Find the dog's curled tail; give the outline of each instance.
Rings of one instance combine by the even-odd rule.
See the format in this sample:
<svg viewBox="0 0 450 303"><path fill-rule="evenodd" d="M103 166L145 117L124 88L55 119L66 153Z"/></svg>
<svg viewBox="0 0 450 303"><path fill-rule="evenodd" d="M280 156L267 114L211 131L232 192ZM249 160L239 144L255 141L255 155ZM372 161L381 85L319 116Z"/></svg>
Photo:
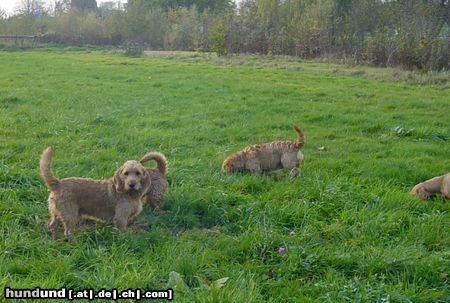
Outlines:
<svg viewBox="0 0 450 303"><path fill-rule="evenodd" d="M297 139L296 144L300 147L301 147L306 143L306 139L305 135L299 126L295 125L293 125L293 126L297 133Z"/></svg>
<svg viewBox="0 0 450 303"><path fill-rule="evenodd" d="M51 190L55 190L59 187L60 181L55 177L53 175L51 171L51 164L53 152L53 150L52 146L48 146L43 153L40 160L40 169L41 175L43 178L47 187Z"/></svg>
<svg viewBox="0 0 450 303"><path fill-rule="evenodd" d="M158 152L149 152L140 159L140 163L142 164L147 161L152 160L156 161L157 165L157 169L159 170L161 174L163 174L165 177L168 171L168 164L167 160L163 154Z"/></svg>

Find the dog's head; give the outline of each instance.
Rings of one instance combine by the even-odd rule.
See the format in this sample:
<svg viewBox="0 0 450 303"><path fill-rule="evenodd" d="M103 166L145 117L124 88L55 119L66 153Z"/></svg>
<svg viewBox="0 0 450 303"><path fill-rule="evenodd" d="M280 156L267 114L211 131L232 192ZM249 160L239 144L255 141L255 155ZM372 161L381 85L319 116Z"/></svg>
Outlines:
<svg viewBox="0 0 450 303"><path fill-rule="evenodd" d="M229 157L225 159L222 165L222 171L229 173L243 171L245 167L245 159L241 156L237 154L234 155Z"/></svg>
<svg viewBox="0 0 450 303"><path fill-rule="evenodd" d="M134 192L139 193L143 193L147 190L150 185L150 177L148 173L142 164L137 161L131 160L126 162L118 169L114 175L113 180L115 187L118 192L126 192L130 193Z"/></svg>
<svg viewBox="0 0 450 303"><path fill-rule="evenodd" d="M411 191L411 194L415 195L419 198L423 200L427 200L431 198L432 196L427 190L425 186L422 184L417 184L416 187L415 185Z"/></svg>

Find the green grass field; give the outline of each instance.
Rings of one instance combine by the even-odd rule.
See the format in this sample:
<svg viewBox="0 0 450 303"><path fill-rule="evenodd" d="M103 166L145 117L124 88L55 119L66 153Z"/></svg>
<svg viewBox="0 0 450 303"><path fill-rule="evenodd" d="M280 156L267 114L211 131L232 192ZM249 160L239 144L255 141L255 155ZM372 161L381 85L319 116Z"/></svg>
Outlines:
<svg viewBox="0 0 450 303"><path fill-rule="evenodd" d="M450 108L449 89L437 86L408 84L360 77L361 73L338 74L328 64L305 62L303 68L290 68L249 64L231 65L169 57L133 58L102 52L53 50L48 51L0 52L0 289L8 286L14 288L110 288L174 289L177 302L449 302L450 240L449 203L441 199L423 203L408 193L414 184L450 170ZM38 164L41 152L49 144L55 145L53 172L59 177L78 176L96 178L110 177L124 160L139 158L149 150L164 152L170 163L168 189L164 210L158 213L147 207L138 218L152 222L151 230L119 232L109 225L100 224L77 231L74 241L52 240L45 226L48 219L47 191L39 175ZM301 177L290 181L288 173L257 176L245 174L226 175L220 171L220 165L227 155L252 143L295 138L294 122L302 127L307 135Z"/></svg>

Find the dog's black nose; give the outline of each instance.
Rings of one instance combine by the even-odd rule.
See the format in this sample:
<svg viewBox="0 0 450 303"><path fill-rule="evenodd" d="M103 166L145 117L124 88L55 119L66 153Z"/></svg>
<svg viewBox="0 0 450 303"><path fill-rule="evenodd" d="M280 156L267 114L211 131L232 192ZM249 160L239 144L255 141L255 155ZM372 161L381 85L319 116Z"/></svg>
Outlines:
<svg viewBox="0 0 450 303"><path fill-rule="evenodd" d="M129 185L130 188L134 188L135 186L135 184L129 184Z"/></svg>

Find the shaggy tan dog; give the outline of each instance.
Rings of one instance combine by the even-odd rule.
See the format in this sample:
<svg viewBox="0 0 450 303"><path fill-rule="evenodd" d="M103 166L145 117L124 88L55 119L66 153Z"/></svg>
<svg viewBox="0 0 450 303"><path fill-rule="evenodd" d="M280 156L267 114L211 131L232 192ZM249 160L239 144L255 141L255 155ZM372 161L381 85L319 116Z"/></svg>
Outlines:
<svg viewBox="0 0 450 303"><path fill-rule="evenodd" d="M125 162L117 171L112 178L103 180L97 180L73 177L60 180L53 176L51 170L51 163L53 152L53 147L48 147L43 153L40 162L40 168L41 174L50 192L48 200L48 205L51 219L49 225L53 237L55 240L59 221L63 222L64 232L67 239L73 238L73 230L83 217L92 217L103 220L107 222L112 222L120 229L125 229L130 221L142 211L142 204L140 200L143 193L146 192L150 185L150 178L144 167L139 162L134 160Z"/></svg>
<svg viewBox="0 0 450 303"><path fill-rule="evenodd" d="M427 200L439 195L447 199L450 199L450 173L433 178L418 184L413 187L411 193L423 200Z"/></svg>
<svg viewBox="0 0 450 303"><path fill-rule="evenodd" d="M304 158L304 157L300 149L304 145L306 141L304 133L298 126L294 125L294 128L297 133L297 141L278 141L262 144L251 145L245 148L244 150L236 152L225 159L222 165L222 170L226 172L243 172L247 171L258 174L265 172L272 171L284 168L290 170L290 176L293 177L298 176L300 165Z"/></svg>
<svg viewBox="0 0 450 303"><path fill-rule="evenodd" d="M156 209L160 209L163 205L164 194L169 184L166 177L168 169L168 163L164 155L158 152L149 152L140 159L140 163L143 164L148 161L153 160L157 163L157 168L145 168L150 177L151 183L150 187L148 189L144 194L142 198L143 202L149 204Z"/></svg>

